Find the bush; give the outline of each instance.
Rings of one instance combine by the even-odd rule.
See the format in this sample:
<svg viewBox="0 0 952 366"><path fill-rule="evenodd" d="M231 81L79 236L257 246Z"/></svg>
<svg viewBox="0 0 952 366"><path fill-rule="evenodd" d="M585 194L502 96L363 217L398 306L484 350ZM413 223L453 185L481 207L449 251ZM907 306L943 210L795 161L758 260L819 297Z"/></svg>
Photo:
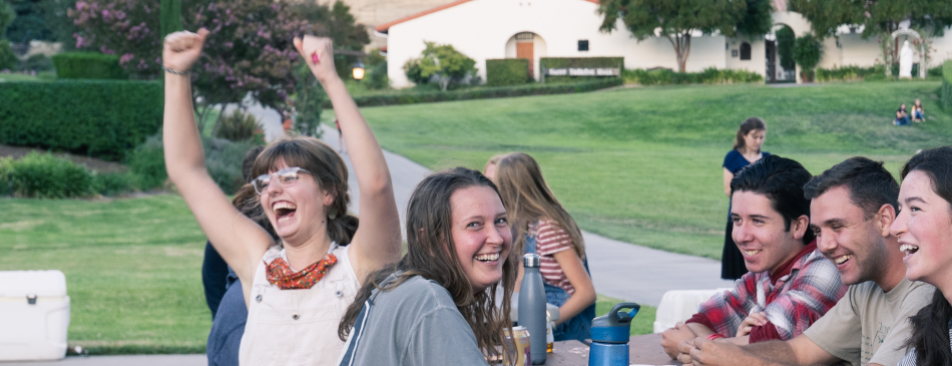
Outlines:
<svg viewBox="0 0 952 366"><path fill-rule="evenodd" d="M136 190L140 185L140 177L130 172L108 173L100 173L92 172L91 191L106 196L112 196Z"/></svg>
<svg viewBox="0 0 952 366"><path fill-rule="evenodd" d="M822 49L819 40L811 34L806 34L796 39L793 45L793 58L796 63L800 65L802 70L809 72L813 70L819 62L822 56Z"/></svg>
<svg viewBox="0 0 952 366"><path fill-rule="evenodd" d="M0 90L0 143L12 145L49 148L116 161L124 160L127 151L141 144L145 139L158 131L162 123L163 103L162 84L156 82L89 80L59 81L45 83L21 82L6 82Z"/></svg>
<svg viewBox="0 0 952 366"><path fill-rule="evenodd" d="M952 60L944 61L943 68L943 72L941 92L941 97L940 97L942 106L946 111L952 113Z"/></svg>
<svg viewBox="0 0 952 366"><path fill-rule="evenodd" d="M362 96L355 96L354 100L358 106L381 106L452 101L480 99L502 98L535 95L543 95L577 93L602 89L622 85L622 78L603 78L595 80L578 83L534 84L517 86L472 88L446 92L433 91L413 92L401 92L377 94ZM325 102L324 108L332 108L330 102Z"/></svg>
<svg viewBox="0 0 952 366"><path fill-rule="evenodd" d="M42 154L32 152L22 158L8 163L7 182L15 196L31 198L62 198L87 196L92 193L92 176L82 167L67 160L58 158L48 153Z"/></svg>
<svg viewBox="0 0 952 366"><path fill-rule="evenodd" d="M943 65L940 65L935 67L927 69L927 78L941 78L943 75Z"/></svg>
<svg viewBox="0 0 952 366"><path fill-rule="evenodd" d="M215 133L216 137L234 141L246 141L252 139L260 129L260 124L253 114L245 113L239 109L235 109L229 114L221 117Z"/></svg>
<svg viewBox="0 0 952 366"><path fill-rule="evenodd" d="M10 181L10 176L12 173L12 167L13 157L0 157L0 196L6 196L12 194L12 185Z"/></svg>
<svg viewBox="0 0 952 366"><path fill-rule="evenodd" d="M880 77L884 79L885 66L881 64L869 67L862 67L850 65L832 69L816 68L816 80L821 82L832 81L841 81L872 80Z"/></svg>
<svg viewBox="0 0 952 366"><path fill-rule="evenodd" d="M68 52L55 55L51 58L57 72L57 77L61 79L128 79L128 76L119 63L120 56L114 55L110 55L86 52Z"/></svg>
<svg viewBox="0 0 952 366"><path fill-rule="evenodd" d="M490 59L486 60L487 85L492 86L502 86L526 84L532 78L528 73L529 59L514 58L516 59Z"/></svg>
<svg viewBox="0 0 952 366"><path fill-rule="evenodd" d="M246 153L257 145L249 141L234 142L229 140L203 137L203 144L206 168L212 178L226 194L234 194L244 183L241 168L242 161ZM162 187L167 178L161 134L150 137L130 155L129 167L135 175L136 182L141 190Z"/></svg>
<svg viewBox="0 0 952 366"><path fill-rule="evenodd" d="M34 71L38 72L43 71L53 70L53 64L50 58L43 54L35 54L23 61L18 65L18 70L23 71Z"/></svg>
<svg viewBox="0 0 952 366"><path fill-rule="evenodd" d="M0 38L0 70L14 70L16 67L18 61L12 49L10 42L6 39Z"/></svg>
<svg viewBox="0 0 952 366"><path fill-rule="evenodd" d="M763 76L759 74L745 70L737 70L727 69L719 70L712 67L706 69L699 73L678 72L668 69L659 69L647 70L641 69L627 70L623 70L622 77L626 83L638 83L642 85L662 85L685 84L710 84L743 83L759 82L763 81Z"/></svg>
<svg viewBox="0 0 952 366"><path fill-rule="evenodd" d="M131 171L139 177L139 187L144 190L162 187L167 178L167 172L165 166L163 146L160 134L149 137L146 141L135 149L129 155L128 165Z"/></svg>
<svg viewBox="0 0 952 366"><path fill-rule="evenodd" d="M390 82L388 74L388 70L387 61L378 62L378 63L370 69L370 73L367 79L367 85L369 89L376 90L382 90L390 87Z"/></svg>

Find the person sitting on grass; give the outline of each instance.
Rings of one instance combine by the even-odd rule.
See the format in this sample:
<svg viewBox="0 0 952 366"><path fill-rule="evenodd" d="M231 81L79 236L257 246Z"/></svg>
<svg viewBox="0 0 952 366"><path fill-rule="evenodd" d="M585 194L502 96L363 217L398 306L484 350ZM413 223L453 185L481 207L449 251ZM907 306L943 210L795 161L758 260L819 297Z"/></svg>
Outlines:
<svg viewBox="0 0 952 366"><path fill-rule="evenodd" d="M810 220L810 201L804 198L803 186L812 176L801 164L793 160L771 155L751 164L731 180L731 214L734 224L732 237L743 255L749 272L735 282L735 289L714 296L699 307L699 312L685 322L662 333L662 345L666 353L673 358L679 358L679 343L699 337L726 338L736 344L756 343L761 341L790 339L800 334L836 304L847 290L840 280L835 265L818 250L813 232L808 229Z"/></svg>
<svg viewBox="0 0 952 366"><path fill-rule="evenodd" d="M361 365L431 365L486 366L488 359L496 359L503 350L496 348L503 344L503 331L512 332L509 304L516 275L515 256L510 259L512 236L507 220L507 214L495 185L479 172L463 168L454 169L436 173L424 179L412 193L407 212L407 253L399 263L373 273L349 308L339 327L340 338L347 339L347 345L337 364L342 366ZM497 288L503 288L502 299L497 299Z"/></svg>
<svg viewBox="0 0 952 366"><path fill-rule="evenodd" d="M929 302L935 289L931 285L907 280L898 241L889 230L896 218L897 197L899 188L891 174L879 163L859 156L838 164L811 180L804 189L807 198L811 199L811 229L817 233L817 247L835 263L843 283L850 285L847 294L828 312L801 335L787 341L770 341L742 346L720 340L709 340L701 337L681 343L679 361L685 364L720 366L757 365L828 365L844 361L857 366L879 365L893 366L903 357L903 343L910 335L909 317L915 314Z"/></svg>
<svg viewBox="0 0 952 366"><path fill-rule="evenodd" d="M347 214L349 196L346 164L334 150L316 138L302 137L281 140L271 144L258 156L252 169L253 185L260 205L280 239L277 243L263 228L235 208L208 173L194 119L190 79L187 72L200 56L208 31L202 28L198 33L176 32L165 37L162 61L165 75L163 139L166 166L169 177L179 190L209 240L240 279L249 315L240 345L239 362L244 365L286 365L290 364L331 365L344 346L336 333L337 326L367 275L397 260L401 244L399 221L388 168L379 145L336 72L331 40L308 36L294 39L294 45L327 94L344 129L360 191L360 229L356 218Z"/></svg>
<svg viewBox="0 0 952 366"><path fill-rule="evenodd" d="M910 118L906 108L906 106L903 102L896 112L896 118L894 122L896 126L910 126Z"/></svg>
<svg viewBox="0 0 952 366"><path fill-rule="evenodd" d="M921 152L910 159L901 170L902 184L899 195L900 212L890 230L898 239L899 249L904 253L905 275L908 280L925 282L937 287L931 302L911 318L912 335L905 344L909 350L897 366L936 365L952 365L952 346L949 339L952 334L952 257L952 179L952 147L947 146Z"/></svg>
<svg viewBox="0 0 952 366"><path fill-rule="evenodd" d="M920 122L924 121L924 111L920 99L916 99L912 108L912 122Z"/></svg>

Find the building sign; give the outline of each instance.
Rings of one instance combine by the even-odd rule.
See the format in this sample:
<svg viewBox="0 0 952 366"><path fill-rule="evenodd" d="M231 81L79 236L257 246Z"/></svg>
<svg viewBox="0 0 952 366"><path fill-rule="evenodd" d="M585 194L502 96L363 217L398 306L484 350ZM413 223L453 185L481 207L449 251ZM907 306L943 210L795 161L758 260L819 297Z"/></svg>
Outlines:
<svg viewBox="0 0 952 366"><path fill-rule="evenodd" d="M620 68L549 68L545 69L545 76L620 76Z"/></svg>

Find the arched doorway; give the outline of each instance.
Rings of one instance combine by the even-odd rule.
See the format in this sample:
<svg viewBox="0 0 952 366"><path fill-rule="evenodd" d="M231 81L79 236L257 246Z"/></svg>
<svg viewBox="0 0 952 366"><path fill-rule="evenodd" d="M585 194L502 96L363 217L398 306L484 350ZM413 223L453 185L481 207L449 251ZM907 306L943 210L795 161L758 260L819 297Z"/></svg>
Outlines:
<svg viewBox="0 0 952 366"><path fill-rule="evenodd" d="M543 38L534 32L520 32L510 37L506 44L506 58L524 58L529 60L529 73L534 79L539 80L538 69L538 61L540 57L545 57L546 53L546 44Z"/></svg>
<svg viewBox="0 0 952 366"><path fill-rule="evenodd" d="M890 40L895 46L894 52L898 55L898 52L900 41L899 37L904 37L903 41L913 41L913 47L916 47L920 57L918 72L920 78L925 79L928 66L926 61L927 57L927 46L918 32L910 29L901 29L892 33ZM891 65L899 62L898 57L894 60L887 61L885 65ZM891 67L887 66L886 69L886 75L888 78L891 74ZM889 55L888 51L883 57L888 59Z"/></svg>
<svg viewBox="0 0 952 366"><path fill-rule="evenodd" d="M796 67L792 57L792 48L795 38L795 34L792 28L782 23L775 24L771 32L765 36L766 50L766 65L765 80L769 83L781 83L796 82Z"/></svg>

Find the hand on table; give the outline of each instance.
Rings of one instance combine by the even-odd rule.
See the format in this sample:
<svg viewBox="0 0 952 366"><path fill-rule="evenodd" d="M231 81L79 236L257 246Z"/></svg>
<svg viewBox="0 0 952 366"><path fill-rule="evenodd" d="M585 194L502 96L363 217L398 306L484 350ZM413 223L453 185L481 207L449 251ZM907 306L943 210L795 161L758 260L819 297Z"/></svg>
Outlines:
<svg viewBox="0 0 952 366"><path fill-rule="evenodd" d="M687 325L682 322L678 322L675 327L667 330L662 333L662 340L661 344L666 354L667 354L673 359L678 359L679 353L679 344L684 341L688 340L692 340L698 336Z"/></svg>
<svg viewBox="0 0 952 366"><path fill-rule="evenodd" d="M184 31L173 32L165 37L163 47L162 62L164 67L171 70L179 72L184 72L188 71L201 54L205 40L209 33L208 29L202 28L195 33Z"/></svg>
<svg viewBox="0 0 952 366"><path fill-rule="evenodd" d="M765 312L753 312L746 318L739 327L737 333L737 337L741 337L746 336L751 332L753 327L757 327L766 325L767 323Z"/></svg>
<svg viewBox="0 0 952 366"><path fill-rule="evenodd" d="M692 340L687 340L680 343L678 349L680 353L677 360L685 365L706 366L728 366L749 365L743 359L743 352L740 347L730 342L721 342L709 340L705 338L699 337Z"/></svg>
<svg viewBox="0 0 952 366"><path fill-rule="evenodd" d="M298 52L302 56L312 72L321 84L334 78L339 78L333 60L333 45L331 39L307 35L302 39L295 36L293 43Z"/></svg>

